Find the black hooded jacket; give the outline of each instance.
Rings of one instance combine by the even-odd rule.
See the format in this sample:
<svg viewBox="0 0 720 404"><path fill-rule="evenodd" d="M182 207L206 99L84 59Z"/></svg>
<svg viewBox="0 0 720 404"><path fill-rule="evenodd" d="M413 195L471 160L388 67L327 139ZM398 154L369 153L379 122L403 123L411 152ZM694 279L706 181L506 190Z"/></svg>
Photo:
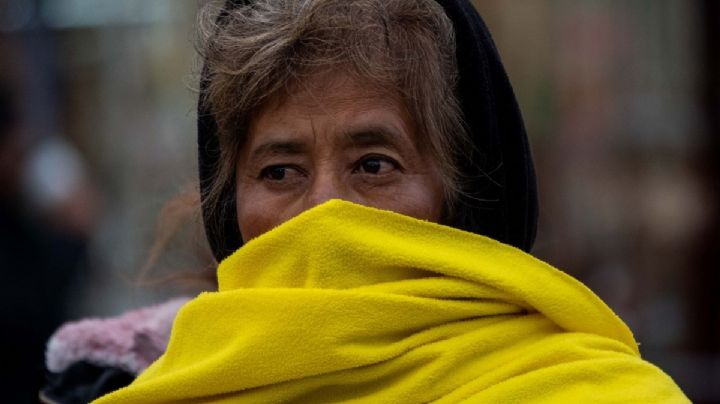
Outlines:
<svg viewBox="0 0 720 404"><path fill-rule="evenodd" d="M455 222L446 223L460 229L484 235L527 251L531 250L536 232L538 210L536 180L531 155L521 114L500 58L486 25L468 0L437 0L453 23L456 35L456 53L460 76L457 91L468 132L475 146L473 155L461 165L464 193L461 197ZM219 262L243 245L235 213L234 191L227 190L222 201L223 207L217 210L203 203L203 215L206 233L215 257ZM220 156L216 120L202 101L202 96L198 106L198 147L200 190L204 201L216 175ZM229 9L245 3L245 0L227 0L225 8ZM201 80L201 91L205 80Z"/></svg>

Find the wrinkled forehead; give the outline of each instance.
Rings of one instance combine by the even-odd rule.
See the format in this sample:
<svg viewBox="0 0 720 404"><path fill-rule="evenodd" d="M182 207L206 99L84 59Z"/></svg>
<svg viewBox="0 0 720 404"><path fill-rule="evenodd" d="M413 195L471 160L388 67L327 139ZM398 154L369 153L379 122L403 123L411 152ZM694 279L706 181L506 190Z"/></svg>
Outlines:
<svg viewBox="0 0 720 404"><path fill-rule="evenodd" d="M399 91L389 84L375 81L371 79L351 75L338 71L322 71L311 75L304 79L294 81L287 86L284 91L271 98L269 102L260 108L259 113L275 110L284 105L293 104L306 110L320 113L330 107L341 107L361 110L367 108L384 108L403 115L408 115L408 109Z"/></svg>
<svg viewBox="0 0 720 404"><path fill-rule="evenodd" d="M294 81L285 86L285 91L279 93L274 96L253 114L252 120L269 111L276 111L288 105L293 105L311 113L322 113L331 108L335 109L339 108L360 111L371 108L382 108L398 114L412 124L408 109L400 92L391 85L367 78L360 77L335 70L323 70Z"/></svg>
<svg viewBox="0 0 720 404"><path fill-rule="evenodd" d="M259 141L266 141L268 136L284 139L291 137L298 139L311 134L314 140L323 139L327 141L336 137L346 137L354 139L378 139L403 138L405 141L393 143L415 150L419 150L416 128L405 107L396 95L385 89L377 89L373 85L347 77L347 75L337 74L322 76L318 75L296 86L294 91L268 105L254 115L248 129L248 139L243 149L254 148ZM314 136L318 134L325 134L319 138Z"/></svg>

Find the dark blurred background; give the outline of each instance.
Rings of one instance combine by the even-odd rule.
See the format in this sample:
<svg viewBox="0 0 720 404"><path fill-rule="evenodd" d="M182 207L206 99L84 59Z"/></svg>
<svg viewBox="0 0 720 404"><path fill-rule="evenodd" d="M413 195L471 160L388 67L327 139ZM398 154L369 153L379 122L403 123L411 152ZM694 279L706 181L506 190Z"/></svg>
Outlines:
<svg viewBox="0 0 720 404"><path fill-rule="evenodd" d="M720 2L709 0L476 0L476 5L492 30L523 109L536 160L541 199L540 230L534 253L585 282L631 326L644 356L668 372L695 402L720 402L720 278L720 224L717 182L720 122ZM7 353L0 378L6 402L35 402L42 377L44 341L63 320L115 314L179 292L135 281L147 263L162 206L195 180L195 75L198 69L194 48L195 13L201 0L0 0L0 262L4 323L2 342ZM158 265L170 272L187 270L206 261L196 216L189 215L191 248L172 242ZM190 209L177 204L165 208L171 214Z"/></svg>

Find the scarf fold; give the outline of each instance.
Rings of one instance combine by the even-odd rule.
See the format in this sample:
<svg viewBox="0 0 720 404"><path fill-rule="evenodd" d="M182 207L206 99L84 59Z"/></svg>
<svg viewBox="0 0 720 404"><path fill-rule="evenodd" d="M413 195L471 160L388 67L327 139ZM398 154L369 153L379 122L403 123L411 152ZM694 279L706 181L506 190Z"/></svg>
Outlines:
<svg viewBox="0 0 720 404"><path fill-rule="evenodd" d="M254 240L223 261L218 269L219 291L200 295L182 308L176 318L167 351L131 385L95 401L99 403L236 402L390 402L395 403L448 402L689 402L671 379L659 369L641 359L630 330L598 297L576 280L517 249L478 235L392 213L335 200L311 209Z"/></svg>

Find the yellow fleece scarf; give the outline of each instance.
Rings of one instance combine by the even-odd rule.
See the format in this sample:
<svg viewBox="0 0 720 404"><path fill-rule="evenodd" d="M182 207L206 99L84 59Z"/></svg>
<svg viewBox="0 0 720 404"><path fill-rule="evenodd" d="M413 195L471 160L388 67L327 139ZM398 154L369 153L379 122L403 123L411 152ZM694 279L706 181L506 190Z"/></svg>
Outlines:
<svg viewBox="0 0 720 404"><path fill-rule="evenodd" d="M573 278L518 250L485 237L391 213L340 201L331 201L306 212L250 242L219 265L219 292L202 294L184 306L176 317L167 352L129 386L95 401L100 404L118 403L341 402L395 403L514 402L580 403L595 402L689 402L672 380L659 369L641 359L630 330L597 296Z"/></svg>

